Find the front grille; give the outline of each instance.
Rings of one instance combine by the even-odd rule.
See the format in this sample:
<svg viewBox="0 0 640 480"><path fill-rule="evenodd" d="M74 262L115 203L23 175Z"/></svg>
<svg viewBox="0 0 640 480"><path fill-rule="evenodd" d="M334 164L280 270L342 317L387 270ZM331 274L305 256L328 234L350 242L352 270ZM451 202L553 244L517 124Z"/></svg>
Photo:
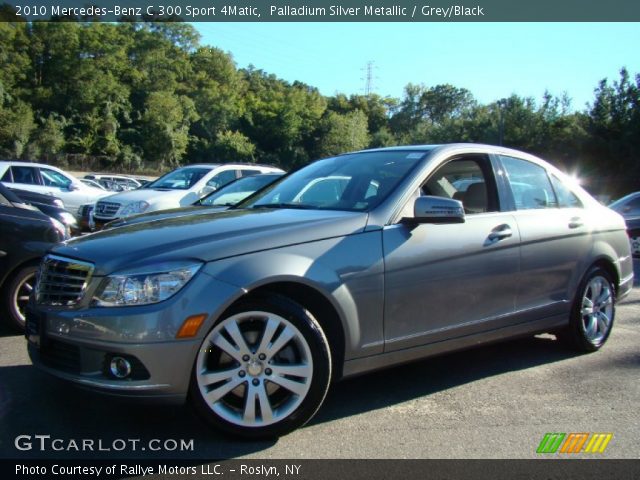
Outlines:
<svg viewBox="0 0 640 480"><path fill-rule="evenodd" d="M94 212L94 216L105 218L113 218L116 214L121 205L121 204L113 202L99 201L96 205Z"/></svg>
<svg viewBox="0 0 640 480"><path fill-rule="evenodd" d="M43 364L53 369L65 371L72 373L80 373L81 369L80 352L77 346L54 340L49 339L41 345L40 352L40 358Z"/></svg>
<svg viewBox="0 0 640 480"><path fill-rule="evenodd" d="M93 265L88 263L47 254L40 266L35 292L36 296L36 302L41 305L62 306L70 306L78 304L83 296L93 271Z"/></svg>

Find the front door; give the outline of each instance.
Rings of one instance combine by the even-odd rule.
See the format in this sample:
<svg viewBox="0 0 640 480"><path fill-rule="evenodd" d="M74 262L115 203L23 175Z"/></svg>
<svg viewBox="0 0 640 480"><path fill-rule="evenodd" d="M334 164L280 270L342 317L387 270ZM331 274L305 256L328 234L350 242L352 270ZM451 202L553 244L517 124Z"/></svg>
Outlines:
<svg viewBox="0 0 640 480"><path fill-rule="evenodd" d="M489 159L481 155L452 159L432 173L422 186L421 193L459 199L465 208L466 222L461 224L425 224L413 225L402 222L385 227L383 231L383 246L385 258L385 351L393 351L471 334L512 324L518 285L520 235L513 213L500 212L496 183Z"/></svg>

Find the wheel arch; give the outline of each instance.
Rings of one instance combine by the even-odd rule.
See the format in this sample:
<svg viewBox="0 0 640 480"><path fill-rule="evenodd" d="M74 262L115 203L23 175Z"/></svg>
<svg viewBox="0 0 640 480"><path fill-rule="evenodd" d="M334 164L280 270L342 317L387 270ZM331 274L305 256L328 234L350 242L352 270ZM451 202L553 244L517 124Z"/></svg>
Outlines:
<svg viewBox="0 0 640 480"><path fill-rule="evenodd" d="M227 311L239 302L258 298L274 294L283 296L297 303L307 310L311 312L322 328L328 340L332 361L332 380L337 380L342 377L345 352L346 337L340 314L332 302L320 291L306 284L293 281L277 281L261 285L249 291L244 295L236 299L219 318L224 318Z"/></svg>
<svg viewBox="0 0 640 480"><path fill-rule="evenodd" d="M40 263L41 257L33 257L22 262L11 266L3 276L0 280L0 292L4 292L7 284L9 282L14 278L15 274L25 267L30 266L35 266L37 267Z"/></svg>
<svg viewBox="0 0 640 480"><path fill-rule="evenodd" d="M602 268L605 272L609 274L616 288L616 296L620 283L620 275L618 270L615 266L614 262L610 259L605 257L601 257L593 261L583 276L587 274L593 267L597 267Z"/></svg>

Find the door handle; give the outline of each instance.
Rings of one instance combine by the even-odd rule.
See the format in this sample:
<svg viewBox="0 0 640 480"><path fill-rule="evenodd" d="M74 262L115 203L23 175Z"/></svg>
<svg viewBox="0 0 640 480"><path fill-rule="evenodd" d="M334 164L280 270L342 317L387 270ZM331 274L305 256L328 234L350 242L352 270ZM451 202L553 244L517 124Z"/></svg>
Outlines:
<svg viewBox="0 0 640 480"><path fill-rule="evenodd" d="M5 257L7 254L7 252L3 251L0 250L0 258Z"/></svg>
<svg viewBox="0 0 640 480"><path fill-rule="evenodd" d="M513 234L511 227L507 224L503 224L493 229L489 235L488 240L492 242L498 241L512 236Z"/></svg>
<svg viewBox="0 0 640 480"><path fill-rule="evenodd" d="M583 220L579 217L574 217L572 218L571 218L569 223L568 225L570 229L573 229L578 228L583 226L584 224Z"/></svg>

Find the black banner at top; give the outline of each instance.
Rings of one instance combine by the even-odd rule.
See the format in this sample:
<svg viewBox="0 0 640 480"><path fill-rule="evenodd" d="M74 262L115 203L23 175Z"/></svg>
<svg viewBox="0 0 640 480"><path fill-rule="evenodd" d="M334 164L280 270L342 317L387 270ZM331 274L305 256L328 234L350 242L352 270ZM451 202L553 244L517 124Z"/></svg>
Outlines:
<svg viewBox="0 0 640 480"><path fill-rule="evenodd" d="M502 0L281 0L42 0L12 0L2 4L0 11L0 21L60 20L65 21L174 21L197 22L446 22L629 22L640 21L640 2L625 0L611 0L604 2L589 0L532 0L524 1Z"/></svg>

